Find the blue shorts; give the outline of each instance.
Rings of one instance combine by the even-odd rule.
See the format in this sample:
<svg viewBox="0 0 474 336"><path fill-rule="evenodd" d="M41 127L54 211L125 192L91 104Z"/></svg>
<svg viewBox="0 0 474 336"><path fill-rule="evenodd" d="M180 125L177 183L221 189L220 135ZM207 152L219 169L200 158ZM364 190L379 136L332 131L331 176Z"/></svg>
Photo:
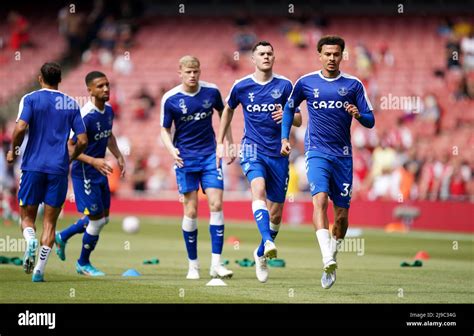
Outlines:
<svg viewBox="0 0 474 336"><path fill-rule="evenodd" d="M216 157L215 152L207 156L196 158L183 158L184 166L181 168L175 167L176 176L178 188L180 194L185 194L190 192L199 190L199 186L200 184L204 192L208 188L224 189L222 170L222 168L216 169Z"/></svg>
<svg viewBox="0 0 474 336"><path fill-rule="evenodd" d="M320 192L326 192L336 206L344 208L349 208L352 194L352 182L353 174L352 157L339 157L325 154L314 151L310 151L305 153L307 177L312 197Z"/></svg>
<svg viewBox="0 0 474 336"><path fill-rule="evenodd" d="M284 203L289 179L289 162L288 158L283 156L275 157L269 156L259 153L256 155L253 153L247 153L247 151L242 151L240 155L240 165L249 182L258 177L263 177L265 181L267 199L276 203Z"/></svg>
<svg viewBox="0 0 474 336"><path fill-rule="evenodd" d="M81 178L73 177L72 180L77 210L85 215L99 215L103 213L105 209L110 209L111 197L107 176L102 176L99 180L91 182L91 180L85 180Z"/></svg>
<svg viewBox="0 0 474 336"><path fill-rule="evenodd" d="M53 174L31 171L22 171L20 179L18 194L19 204L20 206L37 205L44 202L45 204L55 208L59 208L63 206L66 198L68 186L68 175L63 175Z"/></svg>

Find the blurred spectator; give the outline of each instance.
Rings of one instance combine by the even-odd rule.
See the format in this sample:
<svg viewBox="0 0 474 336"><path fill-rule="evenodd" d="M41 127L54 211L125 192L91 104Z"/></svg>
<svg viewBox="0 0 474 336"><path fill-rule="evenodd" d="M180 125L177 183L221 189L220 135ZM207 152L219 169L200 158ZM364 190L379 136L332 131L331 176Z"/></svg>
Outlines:
<svg viewBox="0 0 474 336"><path fill-rule="evenodd" d="M396 158L396 152L393 148L389 146L388 138L385 132L381 138L380 145L374 151L372 155L372 165L370 174L373 179L377 176L388 173L391 173L394 167Z"/></svg>
<svg viewBox="0 0 474 336"><path fill-rule="evenodd" d="M108 15L103 22L100 28L97 36L100 42L101 47L105 48L111 51L114 50L118 34L118 27L116 21L112 15Z"/></svg>
<svg viewBox="0 0 474 336"><path fill-rule="evenodd" d="M71 14L69 4L60 10L58 14L59 28L60 34L63 35L67 42L68 46L67 56L72 62L76 62L80 59L82 51L84 47L87 29L86 22L86 18L84 14L75 12Z"/></svg>
<svg viewBox="0 0 474 336"><path fill-rule="evenodd" d="M446 48L446 61L447 67L448 69L461 67L460 66L461 47L460 45L459 38L453 33L449 33L447 41L445 46Z"/></svg>
<svg viewBox="0 0 474 336"><path fill-rule="evenodd" d="M359 42L355 48L354 52L356 57L356 71L361 80L364 80L371 77L373 70L373 60L371 55L369 51L365 45Z"/></svg>
<svg viewBox="0 0 474 336"><path fill-rule="evenodd" d="M385 66L391 67L393 66L395 62L395 58L393 54L390 50L389 45L387 42L385 42L381 44L379 48L378 53L376 53L374 58L376 59L377 63L381 63Z"/></svg>
<svg viewBox="0 0 474 336"><path fill-rule="evenodd" d="M407 161L393 173L394 185L398 187L397 193L397 197L393 200L402 201L406 201L412 199L416 197L416 186L415 181L416 175L418 168L416 161Z"/></svg>
<svg viewBox="0 0 474 336"><path fill-rule="evenodd" d="M133 98L137 99L134 102L133 112L136 119L141 120L148 119L153 109L156 105L154 97L151 95L146 86L142 86L138 94Z"/></svg>
<svg viewBox="0 0 474 336"><path fill-rule="evenodd" d="M113 56L111 52L107 49L100 47L100 43L98 40L94 40L91 44L89 49L84 52L82 56L82 61L83 63L95 66L101 66L106 67L111 65L113 60Z"/></svg>
<svg viewBox="0 0 474 336"><path fill-rule="evenodd" d="M388 141L396 147L400 147L404 149L410 149L413 143L413 136L411 130L406 125L405 120L401 117L397 118L397 123L396 127L392 128L389 132L387 136L389 140Z"/></svg>
<svg viewBox="0 0 474 336"><path fill-rule="evenodd" d="M134 66L132 61L130 57L130 53L123 45L119 44L118 44L115 50L115 59L113 65L113 69L117 74L126 75L130 75L133 70Z"/></svg>
<svg viewBox="0 0 474 336"><path fill-rule="evenodd" d="M472 28L470 34L467 36L463 37L461 41L462 61L463 69L467 72L474 70L474 28Z"/></svg>
<svg viewBox="0 0 474 336"><path fill-rule="evenodd" d="M251 51L254 45L257 41L257 37L250 27L246 26L244 26L239 29L239 31L235 34L234 39L235 43L238 51L243 53Z"/></svg>
<svg viewBox="0 0 474 336"><path fill-rule="evenodd" d="M112 167L113 171L110 175L108 175L109 188L112 195L115 195L120 188L120 184L121 174L120 168L118 165L117 160L109 155L108 158L109 165Z"/></svg>
<svg viewBox="0 0 474 336"><path fill-rule="evenodd" d="M458 86L457 90L454 92L454 96L456 100L460 100L467 99L469 100L474 99L474 71L473 74L469 76L463 74Z"/></svg>
<svg viewBox="0 0 474 336"><path fill-rule="evenodd" d="M11 11L8 15L7 20L10 25L11 32L9 45L12 50L18 50L25 47L31 47L32 45L29 33L30 25L26 18L15 11Z"/></svg>
<svg viewBox="0 0 474 336"><path fill-rule="evenodd" d="M424 120L429 121L433 123L438 123L439 120L441 116L441 112L439 104L436 96L432 94L427 94L424 98L424 100L422 106L421 113L419 113L419 117Z"/></svg>
<svg viewBox="0 0 474 336"><path fill-rule="evenodd" d="M144 6L142 1L138 0L120 0L119 4L118 13L118 18L120 22L126 24L130 29L131 33L136 32L137 29L140 23L140 20L143 15L144 11Z"/></svg>
<svg viewBox="0 0 474 336"><path fill-rule="evenodd" d="M367 183L365 183L369 174L369 172L371 161L371 152L364 148L353 150L353 196L354 198L360 195L365 197L367 190Z"/></svg>
<svg viewBox="0 0 474 336"><path fill-rule="evenodd" d="M133 46L134 42L133 40L133 36L131 27L127 25L124 25L120 27L120 28L117 40L117 44L119 44L129 51Z"/></svg>
<svg viewBox="0 0 474 336"><path fill-rule="evenodd" d="M456 35L461 37L469 35L469 34L471 31L471 25L469 22L461 20L459 20L459 21L455 23L453 27L453 31Z"/></svg>
<svg viewBox="0 0 474 336"><path fill-rule="evenodd" d="M437 33L442 37L446 37L451 35L452 34L453 24L450 18L448 17L444 17L439 25L437 29Z"/></svg>
<svg viewBox="0 0 474 336"><path fill-rule="evenodd" d="M140 155L136 160L135 162L133 171L132 176L133 186L133 190L137 192L144 192L146 189L146 183L148 178L147 169L147 161L146 156L142 155Z"/></svg>
<svg viewBox="0 0 474 336"><path fill-rule="evenodd" d="M239 62L234 59L231 53L224 53L223 52L219 61L219 69L226 72L233 73L237 72L239 69Z"/></svg>
<svg viewBox="0 0 474 336"><path fill-rule="evenodd" d="M122 131L121 126L119 123L114 123L113 134L115 135L117 142L117 144L120 150L124 157L129 157L132 151L131 143L129 139L126 135L124 135Z"/></svg>
<svg viewBox="0 0 474 336"><path fill-rule="evenodd" d="M304 32L302 24L298 22L292 22L287 32L286 31L286 36L289 42L293 45L301 49L304 49L308 47L307 35Z"/></svg>
<svg viewBox="0 0 474 336"><path fill-rule="evenodd" d="M165 170L160 167L158 167L153 170L153 173L148 180L146 186L147 186L147 190L153 193L157 193L162 190L167 188L167 183L168 177Z"/></svg>

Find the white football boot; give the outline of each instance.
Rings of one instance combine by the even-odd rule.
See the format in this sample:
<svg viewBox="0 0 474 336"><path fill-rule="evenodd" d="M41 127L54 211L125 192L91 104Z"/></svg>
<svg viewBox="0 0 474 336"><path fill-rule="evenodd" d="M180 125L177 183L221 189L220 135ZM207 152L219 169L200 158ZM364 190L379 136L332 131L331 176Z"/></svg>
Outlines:
<svg viewBox="0 0 474 336"><path fill-rule="evenodd" d="M337 264L335 260L331 258L331 260L324 264L322 277L321 280L321 284L324 289L328 289L332 287L336 280L336 274Z"/></svg>
<svg viewBox="0 0 474 336"><path fill-rule="evenodd" d="M199 265L193 264L190 263L188 271L186 278L186 279L195 280L196 280L200 279L199 270Z"/></svg>
<svg viewBox="0 0 474 336"><path fill-rule="evenodd" d="M258 247L254 252L255 267L257 279L261 282L264 283L268 280L268 272L267 261L264 255L260 257L257 255Z"/></svg>
<svg viewBox="0 0 474 336"><path fill-rule="evenodd" d="M224 266L220 264L216 266L211 266L210 271L210 276L213 278L228 279L232 278L234 272L228 269Z"/></svg>
<svg viewBox="0 0 474 336"><path fill-rule="evenodd" d="M264 243L264 257L269 258L267 259L272 259L277 257L277 249L275 245L272 241L268 240Z"/></svg>

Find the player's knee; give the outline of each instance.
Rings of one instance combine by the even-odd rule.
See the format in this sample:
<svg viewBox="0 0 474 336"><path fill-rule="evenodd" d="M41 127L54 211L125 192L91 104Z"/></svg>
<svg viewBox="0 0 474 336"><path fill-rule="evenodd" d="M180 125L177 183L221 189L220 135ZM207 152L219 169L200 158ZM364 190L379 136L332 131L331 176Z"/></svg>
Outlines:
<svg viewBox="0 0 474 336"><path fill-rule="evenodd" d="M54 245L55 239L55 235L53 234L48 234L46 235L42 235L41 240L41 245L44 246L48 246L52 247Z"/></svg>
<svg viewBox="0 0 474 336"><path fill-rule="evenodd" d="M279 214L271 214L270 219L271 223L278 224L280 224L282 220L282 215L278 213Z"/></svg>
<svg viewBox="0 0 474 336"><path fill-rule="evenodd" d="M313 203L316 209L324 211L326 211L328 207L328 199L327 197L319 196L318 195L313 199Z"/></svg>
<svg viewBox="0 0 474 336"><path fill-rule="evenodd" d="M343 225L347 223L348 221L348 214L345 212L336 212L335 219L335 223L339 225Z"/></svg>
<svg viewBox="0 0 474 336"><path fill-rule="evenodd" d="M86 229L86 232L91 235L95 236L99 235L102 229L106 224L106 219L104 218L100 218L102 219L94 220L90 220L88 225Z"/></svg>
<svg viewBox="0 0 474 336"><path fill-rule="evenodd" d="M222 211L222 201L220 200L213 200L209 202L210 211L213 212L217 212Z"/></svg>
<svg viewBox="0 0 474 336"><path fill-rule="evenodd" d="M185 208L185 216L193 219L196 218L197 218L197 209L196 207L188 206L186 207Z"/></svg>
<svg viewBox="0 0 474 336"><path fill-rule="evenodd" d="M253 195L254 199L258 199L261 200L266 198L266 194L265 189L264 187L258 187L251 190L253 191Z"/></svg>

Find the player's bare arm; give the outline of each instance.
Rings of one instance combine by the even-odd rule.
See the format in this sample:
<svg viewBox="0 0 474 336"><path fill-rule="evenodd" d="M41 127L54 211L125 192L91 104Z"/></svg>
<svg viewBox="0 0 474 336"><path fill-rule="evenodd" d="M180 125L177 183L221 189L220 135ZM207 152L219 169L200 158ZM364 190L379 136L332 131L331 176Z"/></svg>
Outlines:
<svg viewBox="0 0 474 336"><path fill-rule="evenodd" d="M86 133L82 133L77 135L77 140L78 141L74 142L70 140L68 142L68 148L70 159L69 161L70 163L76 159L82 153L83 153L86 148L88 143L87 135Z"/></svg>
<svg viewBox="0 0 474 336"><path fill-rule="evenodd" d="M18 120L17 124L15 126L14 131L12 137L12 149L7 152L7 162L11 164L12 163L14 162L19 154L19 150L23 142L26 131L28 127L28 125L25 121L21 120Z"/></svg>
<svg viewBox="0 0 474 336"><path fill-rule="evenodd" d="M113 133L112 133L108 141L107 147L111 152L117 160L121 173L121 177L124 177L125 175L126 170L126 166L124 158L119 148L115 137Z"/></svg>
<svg viewBox="0 0 474 336"><path fill-rule="evenodd" d="M272 112L272 117L275 122L277 122L277 124L281 124L283 117L283 109L280 107L278 107L278 108L276 111ZM300 127L302 124L302 120L301 113L295 113L293 123L292 125L296 127Z"/></svg>
<svg viewBox="0 0 474 336"><path fill-rule="evenodd" d="M232 129L231 127L228 127L226 133L225 132L225 137L227 140L229 145L233 144L233 140ZM236 154L234 151L230 151L229 154L229 161L226 163L229 165L233 162L234 162L236 158ZM222 121L223 109L222 111L218 111L218 113L221 119L221 124L222 126ZM221 147L221 151L222 155L224 154L223 149L223 144ZM222 141L221 145L223 143ZM230 121L229 124L230 126ZM219 141L218 144L219 146Z"/></svg>
<svg viewBox="0 0 474 336"><path fill-rule="evenodd" d="M184 162L182 158L178 155L180 155L179 149L175 148L172 142L171 135L171 129L169 128L162 127L161 130L161 138L166 148L173 158L177 167L181 168L184 166Z"/></svg>
<svg viewBox="0 0 474 336"><path fill-rule="evenodd" d="M365 113L360 113L360 112L356 105L350 104L345 108L348 113L354 118L358 120L364 127L370 128L374 127L375 122L374 117L372 111L369 111Z"/></svg>
<svg viewBox="0 0 474 336"><path fill-rule="evenodd" d="M104 158L95 158L91 156L82 153L77 156L75 160L77 160L90 165L92 166L102 174L102 175L107 176L113 172L113 169L107 162ZM70 148L70 152L71 152L76 144L71 138L68 142L68 147Z"/></svg>
<svg viewBox="0 0 474 336"><path fill-rule="evenodd" d="M351 104L349 104L346 106L346 110L353 118L358 119L359 119L361 115L360 114L358 109L355 105Z"/></svg>
<svg viewBox="0 0 474 336"><path fill-rule="evenodd" d="M220 166L220 161L224 156L224 139L225 135L229 132L230 126L233 116L234 110L230 107L227 103L221 115L221 119L217 138L216 157L216 167L219 168ZM228 164L232 163L236 159L234 157Z"/></svg>
<svg viewBox="0 0 474 336"><path fill-rule="evenodd" d="M291 151L291 146L288 139L282 139L281 144L282 142L281 150L280 154L283 156L289 156L289 155Z"/></svg>

